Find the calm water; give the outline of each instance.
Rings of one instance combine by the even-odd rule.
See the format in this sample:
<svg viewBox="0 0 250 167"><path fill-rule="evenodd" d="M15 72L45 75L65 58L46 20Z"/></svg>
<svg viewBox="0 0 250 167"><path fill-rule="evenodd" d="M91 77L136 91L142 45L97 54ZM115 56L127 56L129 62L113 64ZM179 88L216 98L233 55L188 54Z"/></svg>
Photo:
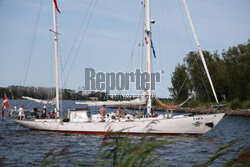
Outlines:
<svg viewBox="0 0 250 167"><path fill-rule="evenodd" d="M65 147L68 148L73 158L64 162L64 163L59 166L71 166L74 162L82 160L87 160L88 163L94 162L94 158L96 155L103 137L98 135L81 135L34 131L18 126L9 120L7 116L7 112L5 112L5 121L0 123L0 159L4 158L3 163L7 166L37 166L46 154L52 149L56 148L58 151ZM174 136L162 136L164 140L172 141L174 144L168 144L159 150L160 153L165 166L191 166L196 162L204 162L222 145L236 138L240 138L243 139L231 148L236 150L242 146L250 144L250 118L226 116L216 128L201 136L190 136L186 135ZM10 101L11 105L17 105L18 108L22 104L24 104L26 109L32 109L37 103L21 100ZM228 160L233 154L229 154L217 160L213 166L220 166ZM63 107L69 109L73 109L80 106L73 105L73 101L65 101ZM98 112L97 108L94 112ZM41 108L43 104L38 107Z"/></svg>

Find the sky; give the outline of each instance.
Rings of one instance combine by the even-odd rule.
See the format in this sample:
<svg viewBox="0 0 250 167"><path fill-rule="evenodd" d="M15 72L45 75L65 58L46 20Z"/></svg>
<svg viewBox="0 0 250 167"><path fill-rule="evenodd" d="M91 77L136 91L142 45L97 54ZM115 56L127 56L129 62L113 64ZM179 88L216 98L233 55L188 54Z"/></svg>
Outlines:
<svg viewBox="0 0 250 167"><path fill-rule="evenodd" d="M77 90L85 85L84 72L85 68L93 68L97 71L108 72L134 72L137 68L145 70L145 51L141 44L144 38L143 32L144 20L142 11L143 7L140 0L57 0L61 14L58 14L59 44L59 50L61 57L61 63L63 67L62 78L62 87ZM52 10L51 0L0 0L0 58L1 62L0 69L0 87L15 85L50 87L55 87L53 34L48 29L53 29ZM183 63L183 59L188 52L193 50L197 50L187 18L182 0L151 0L151 19L156 21L152 28L152 37L156 53L156 59L152 58L154 72L166 71L161 76L161 82L156 84L156 88L155 93L160 97L169 97L170 95L168 88L171 87L171 75L178 63ZM202 49L212 52L218 51L220 53L231 46L247 42L250 37L250 0L187 0L187 2L196 32Z"/></svg>

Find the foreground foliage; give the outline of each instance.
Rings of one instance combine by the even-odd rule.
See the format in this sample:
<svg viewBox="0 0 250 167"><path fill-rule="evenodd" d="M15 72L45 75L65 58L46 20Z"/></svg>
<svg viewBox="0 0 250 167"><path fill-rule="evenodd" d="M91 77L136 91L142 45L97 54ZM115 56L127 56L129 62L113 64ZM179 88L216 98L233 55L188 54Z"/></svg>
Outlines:
<svg viewBox="0 0 250 167"><path fill-rule="evenodd" d="M226 162L223 166L224 167L228 167L239 166L246 167L250 165L250 148L249 146L247 147L242 147L238 149L239 150L234 153L234 157ZM229 148L237 142L238 142L238 139L237 139L230 141L231 142L225 144L218 149L206 162L199 164L194 164L194 167L205 167L210 166L215 163L214 161L222 156L227 154L231 152L235 152L233 150L227 149Z"/></svg>
<svg viewBox="0 0 250 167"><path fill-rule="evenodd" d="M78 166L116 166L120 167L131 166L137 166L141 167L148 166L162 166L163 160L160 160L161 156L157 150L167 144L171 144L162 139L158 137L147 135L139 136L122 136L117 133L108 132L104 137L99 149L99 151L93 163L92 159L91 163L86 159L72 163L71 165ZM224 163L223 167L229 167L240 166L245 167L250 166L250 146L244 146L235 151L229 148L239 141L238 139L229 142L220 147L207 161L200 164L194 164L193 167L205 167L210 166L217 163L215 161L221 157L229 153L233 153L235 155L230 159ZM57 152L53 149L48 153L44 157L40 164L40 167L50 166L54 166L60 163L65 163L65 160L71 159L72 157L68 148L63 148L61 151Z"/></svg>
<svg viewBox="0 0 250 167"><path fill-rule="evenodd" d="M117 136L113 136L112 134L108 134L110 135L105 136L100 148L98 157L99 161L94 165L100 166L104 166L112 164L114 166L124 167L127 166L140 166L138 167L147 166L156 166L160 165L160 162L158 161L160 157L158 153L157 152L157 148L161 147L167 143L166 141L158 140L153 136L142 136L138 139L137 137L130 137L128 136L124 137L119 135Z"/></svg>

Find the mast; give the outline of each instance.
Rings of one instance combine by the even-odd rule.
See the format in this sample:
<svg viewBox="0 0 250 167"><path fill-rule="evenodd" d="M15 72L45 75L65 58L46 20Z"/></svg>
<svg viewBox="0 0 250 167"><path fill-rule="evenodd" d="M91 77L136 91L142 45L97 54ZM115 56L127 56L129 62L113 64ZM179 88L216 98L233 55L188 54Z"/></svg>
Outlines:
<svg viewBox="0 0 250 167"><path fill-rule="evenodd" d="M152 101L151 96L152 96L151 83L151 70L152 72L151 66L152 68L151 61L151 34L152 36L151 30L151 26L150 9L150 0L144 0L145 10L145 33L146 51L146 68L148 75L147 80L148 78L147 82L149 86L149 88L147 88L147 93L148 97L147 102L147 113L150 114L151 112L152 105Z"/></svg>
<svg viewBox="0 0 250 167"><path fill-rule="evenodd" d="M53 0L52 0L53 14L53 19L54 31L53 29L54 37L54 41L55 57L55 63L56 79L56 109L55 113L56 111L56 116L59 116L59 80L58 63L58 35L57 28L56 11L56 7Z"/></svg>
<svg viewBox="0 0 250 167"><path fill-rule="evenodd" d="M201 57L202 62L205 69L206 73L208 77L209 82L213 92L215 99L217 104L219 104L217 96L212 82L207 66L205 60L202 50L200 46L200 44L198 40L198 38L195 31L191 18L188 7L187 6L186 1L184 0L183 1L185 7L189 22L190 22L190 25L195 39L197 47L198 47L199 54Z"/></svg>

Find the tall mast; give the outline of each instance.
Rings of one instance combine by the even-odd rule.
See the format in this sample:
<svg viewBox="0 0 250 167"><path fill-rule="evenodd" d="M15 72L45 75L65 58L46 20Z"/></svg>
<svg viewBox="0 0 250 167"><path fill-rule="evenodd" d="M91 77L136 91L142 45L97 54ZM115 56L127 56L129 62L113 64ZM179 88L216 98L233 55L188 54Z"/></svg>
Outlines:
<svg viewBox="0 0 250 167"><path fill-rule="evenodd" d="M53 30L54 36L54 41L55 57L55 63L56 79L56 115L59 116L59 80L58 63L58 35L57 28L56 11L56 7L53 0L52 0L53 12L53 18L54 32Z"/></svg>
<svg viewBox="0 0 250 167"><path fill-rule="evenodd" d="M207 66L205 60L202 50L200 46L200 44L197 37L193 24L191 18L188 7L187 6L186 1L184 0L183 1L185 7L189 22L190 22L190 25L195 39L197 47L198 47L199 54L201 57L202 62L208 77L209 82L213 92L215 99L217 104L219 104L217 96L212 82Z"/></svg>
<svg viewBox="0 0 250 167"><path fill-rule="evenodd" d="M151 96L152 92L151 87L151 70L152 72L151 66L152 68L151 61L151 30L151 26L150 9L150 0L144 0L145 10L145 33L146 51L146 69L149 76L148 77L147 83L149 83L149 88L147 90L148 97L147 102L147 113L149 114L151 113L152 103Z"/></svg>

